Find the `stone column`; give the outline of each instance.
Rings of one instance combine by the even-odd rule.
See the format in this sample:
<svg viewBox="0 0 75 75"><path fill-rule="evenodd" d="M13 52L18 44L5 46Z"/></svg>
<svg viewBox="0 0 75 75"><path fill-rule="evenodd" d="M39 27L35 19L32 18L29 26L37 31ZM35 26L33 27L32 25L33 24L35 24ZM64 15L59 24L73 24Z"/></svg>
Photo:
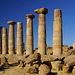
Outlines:
<svg viewBox="0 0 75 75"><path fill-rule="evenodd" d="M15 44L14 31L14 25L17 23L13 21L8 21L7 24L9 24L9 54L14 54L15 52Z"/></svg>
<svg viewBox="0 0 75 75"><path fill-rule="evenodd" d="M23 53L25 49L25 48L24 44L25 45L23 42Z"/></svg>
<svg viewBox="0 0 75 75"><path fill-rule="evenodd" d="M23 52L23 29L22 24L23 23L19 22L17 24L17 54L22 54Z"/></svg>
<svg viewBox="0 0 75 75"><path fill-rule="evenodd" d="M26 39L26 55L34 54L33 53L33 18L36 17L32 14L28 14L26 15L27 21L27 26Z"/></svg>
<svg viewBox="0 0 75 75"><path fill-rule="evenodd" d="M38 33L38 51L41 55L45 55L46 53L46 27L45 14L49 13L48 12L48 9L44 8L39 8L41 9L37 9L33 11L36 12L39 16L39 20Z"/></svg>
<svg viewBox="0 0 75 75"><path fill-rule="evenodd" d="M75 42L73 42L73 49L75 49Z"/></svg>
<svg viewBox="0 0 75 75"><path fill-rule="evenodd" d="M7 54L8 48L8 43L7 38L8 40L7 35L7 28L3 28L2 41L2 54Z"/></svg>
<svg viewBox="0 0 75 75"><path fill-rule="evenodd" d="M62 14L60 9L55 9L54 12L54 21L53 34L53 55L61 55L62 53Z"/></svg>
<svg viewBox="0 0 75 75"><path fill-rule="evenodd" d="M0 26L0 54L2 54L2 37L1 34L2 36L1 28L2 30L2 26Z"/></svg>

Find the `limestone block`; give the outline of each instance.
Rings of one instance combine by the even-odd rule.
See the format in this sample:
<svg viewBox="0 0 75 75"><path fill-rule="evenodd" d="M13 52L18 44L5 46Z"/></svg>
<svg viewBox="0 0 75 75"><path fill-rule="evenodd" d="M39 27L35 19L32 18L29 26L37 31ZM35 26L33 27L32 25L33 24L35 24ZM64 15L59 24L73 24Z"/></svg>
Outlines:
<svg viewBox="0 0 75 75"><path fill-rule="evenodd" d="M40 63L40 56L37 52L36 54L33 54L29 56L29 57L25 59L25 63L27 64L32 63L36 61L39 61Z"/></svg>
<svg viewBox="0 0 75 75"><path fill-rule="evenodd" d="M72 72L72 74L75 74L75 69L73 69Z"/></svg>
<svg viewBox="0 0 75 75"><path fill-rule="evenodd" d="M1 64L3 64L7 62L7 61L6 57L2 57L1 60Z"/></svg>
<svg viewBox="0 0 75 75"><path fill-rule="evenodd" d="M69 66L63 66L63 73L68 73L69 71Z"/></svg>
<svg viewBox="0 0 75 75"><path fill-rule="evenodd" d="M39 68L39 74L42 75L47 75L51 72L49 67L47 65L43 64L41 64Z"/></svg>
<svg viewBox="0 0 75 75"><path fill-rule="evenodd" d="M26 73L32 74L36 74L37 73L37 69L33 66L28 66L24 68Z"/></svg>

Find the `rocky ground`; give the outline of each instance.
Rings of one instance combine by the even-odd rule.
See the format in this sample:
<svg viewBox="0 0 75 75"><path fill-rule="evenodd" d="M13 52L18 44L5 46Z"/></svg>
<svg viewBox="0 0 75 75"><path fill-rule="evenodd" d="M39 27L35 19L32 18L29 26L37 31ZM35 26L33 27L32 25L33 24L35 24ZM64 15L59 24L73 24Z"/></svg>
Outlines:
<svg viewBox="0 0 75 75"><path fill-rule="evenodd" d="M25 69L21 69L17 67L19 66L13 66L15 67L11 67L8 69L4 69L0 71L0 75L40 75L38 74L30 74L25 72ZM71 73L62 74L64 73L61 71L52 70L52 73L48 74L51 75L74 75Z"/></svg>
<svg viewBox="0 0 75 75"><path fill-rule="evenodd" d="M30 55L19 55L15 54L11 55L7 54L8 55L0 55L0 75L75 75L75 50L73 49L70 50L66 53L63 54L59 56L49 55L40 55L39 53L35 52L34 54Z"/></svg>

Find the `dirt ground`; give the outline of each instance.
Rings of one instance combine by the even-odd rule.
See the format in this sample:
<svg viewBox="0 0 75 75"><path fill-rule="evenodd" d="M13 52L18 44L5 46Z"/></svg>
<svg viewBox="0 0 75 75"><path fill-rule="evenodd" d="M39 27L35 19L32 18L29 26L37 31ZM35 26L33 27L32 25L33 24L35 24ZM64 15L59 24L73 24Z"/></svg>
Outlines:
<svg viewBox="0 0 75 75"><path fill-rule="evenodd" d="M23 69L21 69L17 66L12 66L8 69L3 69L0 71L0 75L40 75L38 74L31 74L25 73L25 70ZM52 73L48 75L74 75L71 73L63 74L63 72L61 71L51 70Z"/></svg>

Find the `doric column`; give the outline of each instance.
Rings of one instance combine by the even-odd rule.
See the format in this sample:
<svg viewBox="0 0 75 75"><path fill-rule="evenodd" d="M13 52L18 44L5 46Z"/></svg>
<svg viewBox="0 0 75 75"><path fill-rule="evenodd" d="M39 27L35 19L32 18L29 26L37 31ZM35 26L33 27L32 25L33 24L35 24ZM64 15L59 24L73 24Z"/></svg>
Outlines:
<svg viewBox="0 0 75 75"><path fill-rule="evenodd" d="M23 52L23 29L22 24L23 23L19 22L17 24L17 54L22 54Z"/></svg>
<svg viewBox="0 0 75 75"><path fill-rule="evenodd" d="M8 50L8 43L7 38L8 40L7 35L7 28L3 28L2 41L2 54L7 54Z"/></svg>
<svg viewBox="0 0 75 75"><path fill-rule="evenodd" d="M0 26L0 54L2 54L2 37L1 34L2 36L1 28L2 30L2 26Z"/></svg>
<svg viewBox="0 0 75 75"><path fill-rule="evenodd" d="M17 23L13 21L8 21L7 24L9 24L9 54L14 54L15 52L15 44L14 31L14 25Z"/></svg>
<svg viewBox="0 0 75 75"><path fill-rule="evenodd" d="M62 14L60 9L55 9L54 12L54 21L53 34L53 55L58 55L62 54Z"/></svg>
<svg viewBox="0 0 75 75"><path fill-rule="evenodd" d="M44 8L39 8L41 9L37 9L33 11L36 12L39 16L39 21L38 34L38 51L41 55L45 55L46 53L46 27L45 14L49 13L48 12L48 9Z"/></svg>
<svg viewBox="0 0 75 75"><path fill-rule="evenodd" d="M34 54L33 53L33 18L36 17L32 14L28 14L26 15L27 21L27 26L26 39L26 55Z"/></svg>
<svg viewBox="0 0 75 75"><path fill-rule="evenodd" d="M75 42L73 42L73 49L75 49Z"/></svg>

